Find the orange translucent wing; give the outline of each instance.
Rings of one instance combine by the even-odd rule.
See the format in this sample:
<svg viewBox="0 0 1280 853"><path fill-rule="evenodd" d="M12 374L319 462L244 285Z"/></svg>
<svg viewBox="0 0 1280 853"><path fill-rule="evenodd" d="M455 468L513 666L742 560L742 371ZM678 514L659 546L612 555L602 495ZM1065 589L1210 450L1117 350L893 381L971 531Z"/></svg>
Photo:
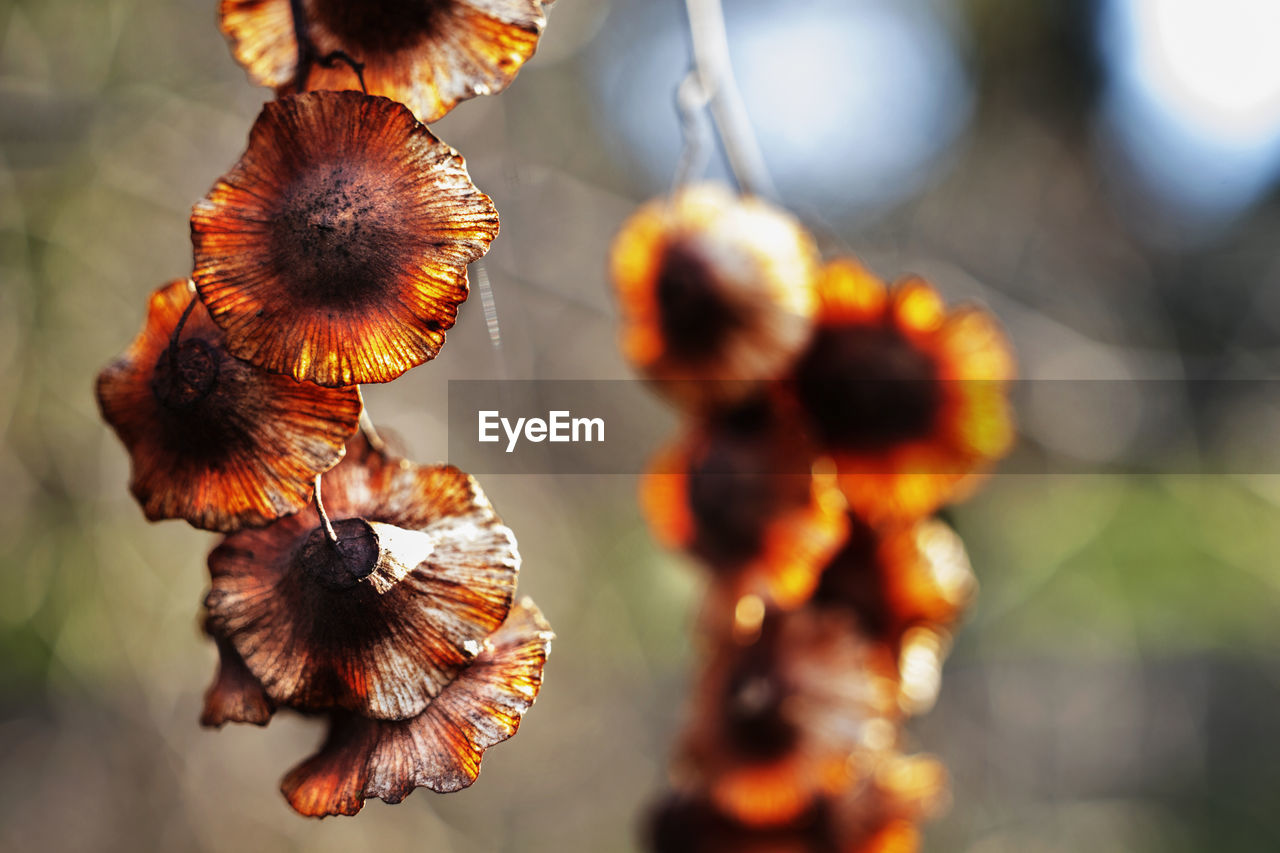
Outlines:
<svg viewBox="0 0 1280 853"><path fill-rule="evenodd" d="M921 846L920 830L910 821L894 820L876 831L871 837L852 849L849 853L917 853Z"/></svg>
<svg viewBox="0 0 1280 853"><path fill-rule="evenodd" d="M963 542L953 530L941 521L927 519L909 527L895 531L883 539L881 558L885 577L888 608L902 625L928 622L940 626L951 626L973 599L977 585Z"/></svg>
<svg viewBox="0 0 1280 853"><path fill-rule="evenodd" d="M820 299L820 316L823 321L835 322L873 323L881 320L888 302L888 291L885 283L852 258L841 258L830 262L821 270Z"/></svg>
<svg viewBox="0 0 1280 853"><path fill-rule="evenodd" d="M221 0L219 8L220 28L228 40L236 60L245 67L251 79L264 86L277 87L289 85L295 76L298 52L295 37L294 24L289 0Z"/></svg>

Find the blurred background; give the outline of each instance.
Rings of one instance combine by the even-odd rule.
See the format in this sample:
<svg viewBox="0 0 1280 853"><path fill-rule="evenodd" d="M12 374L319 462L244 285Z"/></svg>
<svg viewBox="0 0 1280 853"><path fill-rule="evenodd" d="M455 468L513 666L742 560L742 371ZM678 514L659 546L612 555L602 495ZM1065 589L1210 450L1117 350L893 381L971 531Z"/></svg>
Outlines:
<svg viewBox="0 0 1280 853"><path fill-rule="evenodd" d="M1280 848L1280 465L1264 439L1280 434L1280 407L1266 382L1214 384L1223 379L1271 380L1280 365L1280 5L1273 0L726 0L729 34L741 89L782 200L822 235L827 252L856 251L880 274L924 273L952 300L981 300L1008 326L1030 387L1020 419L1031 444L1075 463L1071 474L1006 473L950 515L967 542L983 590L950 660L938 706L912 729L912 746L940 753L953 771L954 808L927 831L927 851L1272 851ZM148 526L128 496L125 452L96 415L92 377L137 334L150 291L190 271L189 208L239 156L266 91L250 86L217 32L213 0L0 0L0 848L8 850L238 850L633 851L637 813L664 784L664 759L681 717L698 580L689 562L655 548L637 514L633 477L489 476L482 481L526 556L520 589L538 600L558 632L544 691L517 738L490 751L476 786L448 797L420 791L395 809L372 800L358 819L297 819L277 792L278 778L320 740L317 724L282 715L268 727L202 731L196 721L216 655L195 627L212 537L175 522ZM559 0L538 55L504 95L467 102L435 127L501 209L504 229L485 265L498 321L495 335L475 294L439 359L367 394L371 412L425 462L443 457L449 378L626 378L604 266L609 237L637 202L667 190L681 146L673 91L688 67L689 42L677 0ZM1133 389L1106 406L1074 405L1052 390L1059 379L1110 380ZM1178 449L1177 464L1136 475L1113 463L1154 440ZM1162 380L1155 403L1138 380Z"/></svg>

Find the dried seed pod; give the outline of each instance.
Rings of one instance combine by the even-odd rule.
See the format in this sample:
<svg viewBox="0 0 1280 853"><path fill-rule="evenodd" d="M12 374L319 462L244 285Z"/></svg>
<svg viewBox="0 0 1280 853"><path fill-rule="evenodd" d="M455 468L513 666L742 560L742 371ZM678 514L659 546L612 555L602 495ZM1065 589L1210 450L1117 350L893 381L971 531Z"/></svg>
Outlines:
<svg viewBox="0 0 1280 853"><path fill-rule="evenodd" d="M854 510L868 519L919 518L959 495L975 482L976 475L1008 450L1014 437L1006 383L1013 378L1014 362L1004 337L991 315L972 307L947 311L935 291L921 279L907 279L890 289L852 260L829 263L823 274L818 328L806 352L795 365L789 385L814 442L836 461L840 485Z"/></svg>
<svg viewBox="0 0 1280 853"><path fill-rule="evenodd" d="M818 257L814 241L791 216L757 199L739 197L716 185L685 188L669 199L658 199L642 207L623 227L615 239L611 255L612 276L618 291L624 353L673 400L692 409L717 406L743 399L764 381L780 378L807 342L812 330Z"/></svg>
<svg viewBox="0 0 1280 853"><path fill-rule="evenodd" d="M244 157L193 209L194 281L215 322L224 328L229 351L266 369L328 386L387 381L436 356L468 292L466 266L483 255L499 230L493 202L472 184L461 156L438 140L399 103L354 92L318 92L267 103L254 125Z"/></svg>
<svg viewBox="0 0 1280 853"><path fill-rule="evenodd" d="M213 584L206 601L210 631L230 641L276 705L316 710L338 707L378 719L403 719L419 713L481 649L482 641L503 622L511 606L519 563L514 536L499 520L473 479L452 466L425 467L380 455L358 436L349 447L347 459L324 478L323 495L337 540L331 542L317 512L310 507L261 530L243 531L227 538L208 557Z"/></svg>
<svg viewBox="0 0 1280 853"><path fill-rule="evenodd" d="M693 788L704 791L719 811L748 826L781 826L800 817L822 799L840 793L871 774L884 753L896 745L898 717L896 673L884 650L862 639L850 621L807 609L766 615L756 641L745 645L729 640L720 642L701 681L683 751Z"/></svg>
<svg viewBox="0 0 1280 853"><path fill-rule="evenodd" d="M758 595L765 602L789 609L805 601L813 591L821 567L834 555L844 538L846 523L842 500L827 478L812 476L806 451L764 403L755 401L697 425L690 434L657 458L641 484L641 505L657 538L668 546L684 549L704 561L714 574L722 594L735 601L745 595Z"/></svg>
<svg viewBox="0 0 1280 853"><path fill-rule="evenodd" d="M306 816L352 815L360 811L366 798L379 797L390 803L398 803L419 786L446 793L468 787L478 777L484 750L516 734L524 714L536 700L553 634L536 606L526 597L513 609L504 624L487 639L480 654L416 717L398 721L377 721L346 713L332 715L328 736L317 753L287 773L281 788L293 808Z"/></svg>
<svg viewBox="0 0 1280 853"><path fill-rule="evenodd" d="M97 397L104 419L112 426L130 454L132 465L131 490L149 519L184 518L196 527L225 532L265 523L299 509L310 499L315 476L341 460L345 441L357 430L362 403L356 388L323 388L265 372L230 355L222 332L195 297L187 280L176 280L151 295L146 323L131 346L97 376Z"/></svg>
<svg viewBox="0 0 1280 853"><path fill-rule="evenodd" d="M255 82L290 94L300 82L305 90L358 88L360 80L349 66L318 61L339 50L363 65L363 80L368 92L404 103L425 123L437 120L463 100L501 91L513 80L524 63L532 57L546 22L545 12L552 0L301 0L296 4L305 14L305 31L312 53L305 69L298 69L299 51L290 0L221 0L221 28L231 44L234 55Z"/></svg>

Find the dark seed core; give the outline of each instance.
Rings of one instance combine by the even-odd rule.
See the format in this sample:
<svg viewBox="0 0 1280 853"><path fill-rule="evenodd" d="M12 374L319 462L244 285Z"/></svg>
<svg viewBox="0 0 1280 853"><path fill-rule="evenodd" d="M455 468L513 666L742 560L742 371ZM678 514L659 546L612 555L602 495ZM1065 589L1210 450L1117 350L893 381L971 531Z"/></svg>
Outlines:
<svg viewBox="0 0 1280 853"><path fill-rule="evenodd" d="M379 560L379 546L377 537L371 526L364 519L351 518L332 522L337 538L336 543L329 540L322 526L312 530L295 553L295 567L326 589L337 591L349 590L374 571Z"/></svg>
<svg viewBox="0 0 1280 853"><path fill-rule="evenodd" d="M391 200L348 164L322 164L298 179L285 194L274 224L274 258L277 274L293 284L292 290L303 306L314 309L353 309L370 301L398 271L392 260L404 252L404 240L397 225Z"/></svg>
<svg viewBox="0 0 1280 853"><path fill-rule="evenodd" d="M764 529L773 514L778 496L764 467L767 463L742 444L727 439L714 442L702 458L696 461L689 471L687 484L690 509L698 533L693 547L716 568L734 566L755 556L760 550Z"/></svg>
<svg viewBox="0 0 1280 853"><path fill-rule="evenodd" d="M310 7L315 20L336 37L342 48L359 61L366 61L370 54L393 52L415 44L438 26L439 20L453 4L453 0L311 0Z"/></svg>
<svg viewBox="0 0 1280 853"><path fill-rule="evenodd" d="M798 739L798 732L795 725L784 714L785 689L772 669L772 655L758 656L754 654L744 659L729 681L725 721L725 732L735 750L750 759L765 761L781 757L794 747Z"/></svg>
<svg viewBox="0 0 1280 853"><path fill-rule="evenodd" d="M883 450L901 442L926 437L932 432L942 401L935 361L890 327L869 328L858 326L821 330L795 370L795 390L819 440L834 449L868 453Z"/></svg>
<svg viewBox="0 0 1280 853"><path fill-rule="evenodd" d="M863 631L870 637L878 640L886 638L890 627L890 609L886 596L884 572L877 554L878 537L866 523L851 514L849 536L845 544L823 570L812 600L815 606L840 608L853 613Z"/></svg>
<svg viewBox="0 0 1280 853"><path fill-rule="evenodd" d="M660 325L668 355L681 361L698 362L712 358L720 352L727 338L744 325L739 308L725 298L714 269L694 246L676 242L666 248L658 275L655 295Z"/></svg>
<svg viewBox="0 0 1280 853"><path fill-rule="evenodd" d="M711 424L709 436L693 455L687 475L687 497L696 532L692 549L714 569L733 571L760 554L766 529L781 512L809 501L810 478L807 460L790 455L779 436L779 427L766 400L752 400L718 416Z"/></svg>
<svg viewBox="0 0 1280 853"><path fill-rule="evenodd" d="M187 411L211 395L218 381L220 362L218 354L213 347L203 340L192 338L179 343L175 353L172 346L166 348L161 354L154 367L151 382L153 393L165 408L175 411Z"/></svg>
<svg viewBox="0 0 1280 853"><path fill-rule="evenodd" d="M837 837L841 835L829 814L830 808L825 801L820 801L801 817L776 827L757 827L743 825L716 810L708 801L672 795L653 812L646 825L648 844L645 849L665 853L721 853L745 850L783 850L804 853L839 853L848 846Z"/></svg>
<svg viewBox="0 0 1280 853"><path fill-rule="evenodd" d="M652 813L646 823L646 849L666 853L699 853L703 851L717 849L714 845L718 835L724 834L728 822L705 803L670 795ZM722 846L718 849L730 849Z"/></svg>

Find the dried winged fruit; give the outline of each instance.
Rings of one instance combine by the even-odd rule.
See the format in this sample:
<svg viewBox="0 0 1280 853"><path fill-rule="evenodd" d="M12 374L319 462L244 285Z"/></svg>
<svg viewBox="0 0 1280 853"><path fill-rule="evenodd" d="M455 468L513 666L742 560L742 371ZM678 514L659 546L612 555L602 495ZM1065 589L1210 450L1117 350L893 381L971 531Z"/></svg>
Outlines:
<svg viewBox="0 0 1280 853"><path fill-rule="evenodd" d="M324 65L317 60L339 50L363 64L363 76L368 92L405 103L424 123L437 120L463 100L504 90L534 53L546 22L545 12L553 0L302 0L296 4L305 12L305 32L313 54L299 82L297 31L289 0L221 0L221 28L231 42L233 53L255 82L289 93L300 82L305 90L359 88L359 79L347 64Z"/></svg>
<svg viewBox="0 0 1280 853"><path fill-rule="evenodd" d="M805 345L812 330L818 257L813 240L791 216L757 199L737 197L722 187L702 184L645 205L622 227L612 247L611 266L623 322L622 343L626 355L666 393L685 406L703 408L743 399L762 381L780 378Z"/></svg>
<svg viewBox="0 0 1280 853"><path fill-rule="evenodd" d="M659 456L641 483L641 504L657 538L668 546L682 548L704 561L733 601L749 593L785 609L804 603L813 591L820 570L840 546L847 530L843 502L825 478L812 476L804 448L777 422L768 408L757 403L738 407L730 414L700 423L685 439Z"/></svg>
<svg viewBox="0 0 1280 853"><path fill-rule="evenodd" d="M97 396L102 413L124 444L132 460L131 489L149 519L182 518L201 528L225 532L265 523L301 508L311 496L315 476L341 460L345 441L356 431L362 406L357 388L323 388L266 372L229 355L222 332L192 293L187 280L176 280L152 294L146 324L135 342L97 377ZM171 337L189 306L190 312L175 343Z"/></svg>
<svg viewBox="0 0 1280 853"><path fill-rule="evenodd" d="M242 531L227 538L209 556L212 586L206 600L209 631L230 641L274 704L317 711L340 707L379 719L402 719L419 713L481 650L482 641L504 621L511 606L519 563L514 536L499 520L473 479L452 466L425 467L380 455L361 437L353 439L346 459L323 479L323 497L339 542L331 543L314 508L308 508L263 529Z"/></svg>
<svg viewBox="0 0 1280 853"><path fill-rule="evenodd" d="M318 753L288 772L281 787L292 807L307 817L358 813L366 798L379 797L390 803L400 802L418 786L449 793L468 786L477 779L484 750L516 734L524 714L536 700L553 634L533 602L526 598L513 608L505 623L486 640L480 654L417 716L401 721L377 721L346 713L332 715L328 736Z"/></svg>
<svg viewBox="0 0 1280 853"><path fill-rule="evenodd" d="M836 461L840 486L855 511L872 520L922 517L961 493L989 464L1008 450L1014 436L1006 388L1015 370L1007 342L992 316L973 307L947 311L935 291L921 279L907 279L890 289L854 261L836 261L823 271L818 329L811 343L793 370L790 386L814 441Z"/></svg>
<svg viewBox="0 0 1280 853"><path fill-rule="evenodd" d="M225 330L229 351L266 369L328 386L387 381L436 356L468 292L466 266L483 255L499 230L493 202L472 184L461 156L435 138L403 105L354 92L317 92L267 103L251 131L248 148L239 163L193 208L194 281L214 320Z"/></svg>
<svg viewBox="0 0 1280 853"><path fill-rule="evenodd" d="M864 640L849 621L806 609L767 615L758 638L748 645L722 641L701 680L683 752L695 788L704 791L718 810L740 822L754 826L777 826L795 820L821 800L859 783L875 771L884 753L895 745L898 719L896 673L884 650Z"/></svg>

